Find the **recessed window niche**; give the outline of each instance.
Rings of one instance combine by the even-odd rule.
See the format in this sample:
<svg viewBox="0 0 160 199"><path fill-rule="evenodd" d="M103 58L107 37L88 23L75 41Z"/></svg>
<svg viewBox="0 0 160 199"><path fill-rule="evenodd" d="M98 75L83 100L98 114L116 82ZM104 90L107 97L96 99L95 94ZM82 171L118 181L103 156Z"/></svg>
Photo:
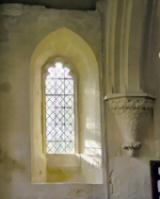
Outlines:
<svg viewBox="0 0 160 199"><path fill-rule="evenodd" d="M87 43L79 36L75 33L65 28L62 28L51 33L38 45L33 54L31 65L31 130L32 182L35 183L80 183L99 184L103 182L102 157L101 126L100 98L99 79L99 67L93 52Z"/></svg>

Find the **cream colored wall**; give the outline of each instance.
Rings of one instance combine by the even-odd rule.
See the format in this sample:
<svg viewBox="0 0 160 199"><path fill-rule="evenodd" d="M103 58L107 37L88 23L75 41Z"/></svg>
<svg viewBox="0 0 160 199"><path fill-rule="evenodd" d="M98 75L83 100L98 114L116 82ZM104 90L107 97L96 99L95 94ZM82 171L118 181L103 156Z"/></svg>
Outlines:
<svg viewBox="0 0 160 199"><path fill-rule="evenodd" d="M81 123L81 133L83 136L81 140L82 147L81 148L82 152L81 159L82 172L84 177L88 183L101 183L103 182L102 171L102 138L101 117L100 110L100 93L98 75L98 71L96 70L95 74L90 71L87 72L86 80L82 80L83 87L81 95L80 101L82 101L82 105L80 102L80 109L82 106L83 112L82 110Z"/></svg>
<svg viewBox="0 0 160 199"><path fill-rule="evenodd" d="M122 148L123 141L120 130L116 122L115 117L106 105L106 128L107 136L106 140L109 166L108 169L109 196L113 199L117 199L121 198L126 199L139 199L152 199L151 188L150 165L150 160L160 160L160 136L159 134L160 108L159 100L160 92L159 88L160 82L159 74L160 74L159 67L160 61L158 58L158 52L160 48L159 41L159 37L160 17L159 13L160 9L160 1L134 0L132 1L108 0L106 3L104 12L105 14L104 18L105 30L104 36L105 40L104 47L105 68L104 73L106 77L104 81L105 85L105 94L114 93L123 93L128 92L128 89L123 86L128 84L129 92L140 92L140 90L156 96L156 101L154 107L154 115L147 119L138 135L138 136L142 143L141 149L136 153L135 157L128 157L127 153ZM128 83L124 84L126 80L125 76L127 72ZM127 25L128 19L131 22ZM123 59L121 63L119 59ZM138 70L138 76L136 74Z"/></svg>
<svg viewBox="0 0 160 199"><path fill-rule="evenodd" d="M53 10L47 10L41 7L1 6L0 19L1 26L0 33L0 72L0 108L1 112L0 117L0 125L1 129L0 140L1 151L0 158L0 195L5 199L33 199L44 198L48 199L59 198L78 198L89 199L106 198L105 190L107 190L107 185L73 185L69 184L63 185L31 185L30 164L30 147L29 128L30 124L29 111L29 63L33 52L37 44L49 33L62 26L66 26L84 37L92 47L99 62L101 53L101 32L100 15L96 12L87 12L65 11L61 12ZM139 68L141 72L139 76L129 74L134 83L129 84L129 90L137 90L137 83L144 91L156 95L156 101L154 111L154 119L147 123L140 135L142 146L136 157L128 157L121 147L122 140L119 129L111 112L106 109L106 128L107 136L105 140L108 156L109 165L106 169L108 172L109 194L110 198L136 199L151 199L150 173L149 162L152 159L160 159L160 138L159 133L160 107L159 96L160 96L159 83L160 77L158 52L160 48L159 35L160 20L159 12L160 8L159 1L141 0L132 0L134 11L129 13L126 8L126 3L131 1L108 0L102 11L105 16L104 32L105 43L103 39L104 55L104 61L103 82L106 89L104 95L108 93L115 92L124 91L125 86L123 77L124 66L129 69L125 55L126 56L130 55L129 63L135 63L136 67L135 74ZM127 21L131 18L124 20L129 14L133 21L131 27ZM131 64L130 71L134 71L134 65ZM131 35L128 30L133 30ZM130 35L129 44L127 37ZM123 26L120 25L123 20ZM125 24L129 25L127 29Z"/></svg>
<svg viewBox="0 0 160 199"><path fill-rule="evenodd" d="M96 12L65 11L58 11L36 6L8 5L0 5L0 22L1 26L0 43L0 67L1 71L0 76L0 111L1 109L0 120L1 131L0 140L1 151L0 172L0 196L3 196L3 199L38 199L42 198L51 199L62 199L81 198L85 199L92 198L104 198L105 192L105 185L93 185L73 184L57 185L31 184L31 153L30 130L30 82L31 78L30 73L30 64L31 57L38 43L51 32L61 27L66 27L76 32L86 40L92 48L99 63L101 59L101 25L99 13L95 11ZM39 147L39 143L37 143L37 147Z"/></svg>

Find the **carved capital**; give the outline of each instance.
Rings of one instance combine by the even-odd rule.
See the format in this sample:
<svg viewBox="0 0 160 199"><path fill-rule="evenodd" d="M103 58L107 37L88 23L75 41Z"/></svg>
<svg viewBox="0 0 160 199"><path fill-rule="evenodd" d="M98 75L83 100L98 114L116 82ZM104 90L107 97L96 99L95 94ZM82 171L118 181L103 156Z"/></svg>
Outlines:
<svg viewBox="0 0 160 199"><path fill-rule="evenodd" d="M145 119L149 116L147 115L152 113L154 102L154 98L151 96L146 95L142 94L144 95L114 95L107 98L106 99L108 103L109 108L111 109L114 115L121 132L123 140L123 149L127 150L127 151L129 155L133 155L133 153L141 147L141 141L138 140L138 135L142 129L140 128L144 125L141 125L146 121Z"/></svg>
<svg viewBox="0 0 160 199"><path fill-rule="evenodd" d="M131 110L140 111L141 109L145 111L146 109L146 111L153 108L153 99L148 98L144 97L140 97L132 96L134 97L129 96L126 96L118 98L113 98L108 100L109 104L109 106L113 109L114 109L119 112L129 111Z"/></svg>

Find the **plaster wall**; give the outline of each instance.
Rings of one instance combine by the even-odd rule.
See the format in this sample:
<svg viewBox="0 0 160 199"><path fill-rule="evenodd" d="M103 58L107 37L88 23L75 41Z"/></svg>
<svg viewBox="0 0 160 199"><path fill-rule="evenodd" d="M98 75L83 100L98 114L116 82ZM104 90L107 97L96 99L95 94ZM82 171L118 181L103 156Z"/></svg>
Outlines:
<svg viewBox="0 0 160 199"><path fill-rule="evenodd" d="M99 13L95 11L93 12L74 11L46 9L46 8L39 6L33 6L11 5L7 4L0 6L0 23L1 27L0 32L0 108L0 159L0 198L7 199L40 199L44 198L49 199L76 199L91 199L104 198L106 185L102 184L101 185L65 184L59 184L55 185L51 184L41 184L37 185L31 183L31 154L30 131L30 87L30 61L34 50L40 41L51 32L61 27L66 27L74 31L83 37L89 44L92 48L96 56L98 62L100 63L101 53L101 23Z"/></svg>

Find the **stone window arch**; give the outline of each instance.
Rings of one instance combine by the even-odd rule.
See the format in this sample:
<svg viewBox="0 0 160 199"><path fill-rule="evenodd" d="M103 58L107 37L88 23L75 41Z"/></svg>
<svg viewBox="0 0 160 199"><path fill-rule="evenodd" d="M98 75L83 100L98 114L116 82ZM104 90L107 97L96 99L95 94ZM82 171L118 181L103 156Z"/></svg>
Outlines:
<svg viewBox="0 0 160 199"><path fill-rule="evenodd" d="M51 33L39 43L33 54L31 62L31 83L30 87L31 93L31 144L32 166L32 182L35 183L60 183L76 182L96 184L101 183L103 178L102 161L102 152L101 129L101 115L99 75L99 66L93 51L85 40L81 36L66 28L61 28ZM44 148L44 131L43 127L45 127L43 99L43 88L42 84L43 80L43 70L59 58L66 60L76 77L77 87L77 97L75 101L77 109L76 127L78 144L74 153L70 154L46 154Z"/></svg>

